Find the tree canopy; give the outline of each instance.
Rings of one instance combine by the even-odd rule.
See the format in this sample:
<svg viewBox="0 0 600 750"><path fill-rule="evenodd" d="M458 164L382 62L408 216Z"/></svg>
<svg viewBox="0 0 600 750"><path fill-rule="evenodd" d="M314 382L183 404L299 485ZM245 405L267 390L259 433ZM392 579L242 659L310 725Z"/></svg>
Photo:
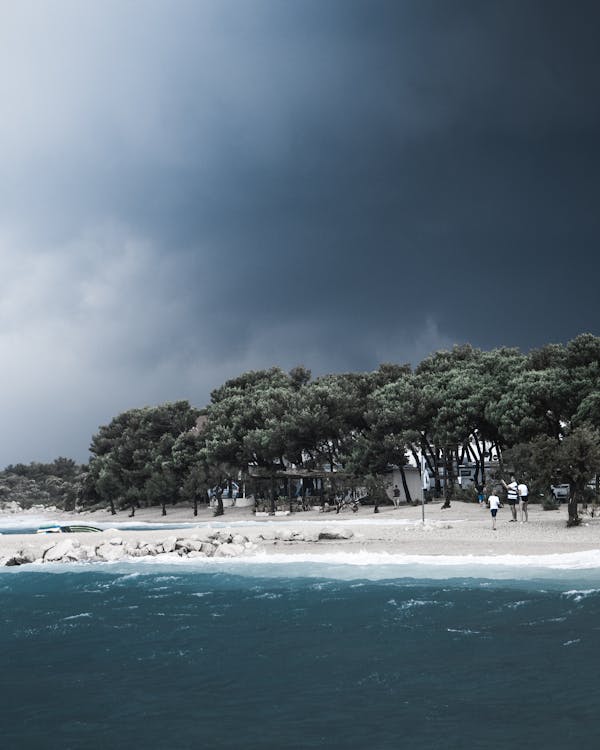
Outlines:
<svg viewBox="0 0 600 750"><path fill-rule="evenodd" d="M115 417L92 437L88 467L77 467L67 459L57 459L52 468L54 483L79 483L69 496L85 504L102 503L134 509L141 504L166 504L182 498L197 503L213 487L219 487L245 476L271 476L291 470L342 472L357 479L382 473L391 466L421 465L421 456L440 489L443 482L448 503L453 490L457 467L466 460L476 464L476 482L485 484L491 452L499 458L500 473L508 462L532 482L547 488L558 471L572 485L572 496L581 497L581 488L598 470L596 459L600 420L600 338L584 333L566 344L550 344L525 354L512 347L483 351L466 344L431 354L415 367L387 362L373 372L331 374L313 378L309 370L299 365L288 373L277 367L244 373L218 386L201 412L185 401L129 410ZM9 466L3 473L5 482L43 481L50 487L40 464Z"/></svg>

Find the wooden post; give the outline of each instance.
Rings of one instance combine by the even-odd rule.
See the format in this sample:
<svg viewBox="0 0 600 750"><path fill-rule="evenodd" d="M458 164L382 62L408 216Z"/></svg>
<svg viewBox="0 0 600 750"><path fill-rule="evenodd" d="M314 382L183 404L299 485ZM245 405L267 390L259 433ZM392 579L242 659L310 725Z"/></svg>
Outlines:
<svg viewBox="0 0 600 750"><path fill-rule="evenodd" d="M273 476L271 478L271 512L274 516L276 508L275 503L275 480Z"/></svg>

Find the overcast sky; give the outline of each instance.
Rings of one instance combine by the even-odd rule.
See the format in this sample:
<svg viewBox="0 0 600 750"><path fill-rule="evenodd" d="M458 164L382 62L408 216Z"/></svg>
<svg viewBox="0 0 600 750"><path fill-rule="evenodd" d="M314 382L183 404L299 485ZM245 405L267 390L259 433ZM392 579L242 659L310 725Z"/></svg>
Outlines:
<svg viewBox="0 0 600 750"><path fill-rule="evenodd" d="M161 0L0 0L0 464L68 456L85 461L91 434L123 409L185 398L202 407L215 386L247 369L304 364L315 373L375 369L381 361L416 363L431 351L467 341L484 349L506 344L529 348L599 330L600 148L600 11L597 2L418 0Z"/></svg>

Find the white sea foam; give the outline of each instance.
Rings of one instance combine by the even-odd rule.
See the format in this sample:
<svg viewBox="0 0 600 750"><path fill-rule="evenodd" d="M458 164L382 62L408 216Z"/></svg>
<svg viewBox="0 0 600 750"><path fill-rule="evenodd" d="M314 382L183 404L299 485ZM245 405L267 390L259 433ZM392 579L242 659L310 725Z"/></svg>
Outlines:
<svg viewBox="0 0 600 750"><path fill-rule="evenodd" d="M465 629L446 628L447 632L451 633L455 633L463 635L477 635L481 634L481 631L479 631L463 628Z"/></svg>
<svg viewBox="0 0 600 750"><path fill-rule="evenodd" d="M600 589L587 589L585 590L571 590L563 592L563 596L569 597L573 599L573 601L577 603L588 597L599 593Z"/></svg>
<svg viewBox="0 0 600 750"><path fill-rule="evenodd" d="M548 568L561 570L600 569L600 549L567 553L561 553L541 555L517 555L513 554L499 555L422 555L397 553L357 551L351 552L272 554L262 551L252 555L225 560L221 558L199 558L198 562L220 565L225 562L240 565L263 563L270 564L284 564L315 563L328 565L369 566L420 566L450 568L457 567L461 568L468 567L471 573L481 573L480 568ZM187 562L184 558L178 558L181 562ZM158 558L152 558L158 562Z"/></svg>
<svg viewBox="0 0 600 750"><path fill-rule="evenodd" d="M93 613L89 612L84 612L82 613L81 613L63 618L64 621L68 621L73 620L85 618L91 618Z"/></svg>
<svg viewBox="0 0 600 750"><path fill-rule="evenodd" d="M220 571L237 575L264 577L304 577L346 580L425 579L443 580L461 578L487 580L515 580L522 581L543 579L545 583L555 582L562 587L571 584L567 593L574 596L590 595L600 581L600 549L570 553L539 555L421 555L365 551L317 553L309 552L288 554L282 553L271 554L263 550L235 558L184 558L174 553L112 562L47 565L36 563L25 566L1 568L2 574L14 574L18 572L42 572L46 573L77 572L83 573L101 569L133 577L148 571L170 574L174 571ZM584 582L590 588L573 588Z"/></svg>

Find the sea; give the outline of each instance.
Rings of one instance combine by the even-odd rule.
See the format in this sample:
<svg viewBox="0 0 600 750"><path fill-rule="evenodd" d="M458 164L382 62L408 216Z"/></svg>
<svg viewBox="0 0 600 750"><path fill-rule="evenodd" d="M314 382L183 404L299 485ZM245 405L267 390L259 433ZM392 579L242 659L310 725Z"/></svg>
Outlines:
<svg viewBox="0 0 600 750"><path fill-rule="evenodd" d="M503 558L491 563L487 558L423 558L376 555L267 556L232 560L178 560L76 565L30 565L0 570L0 746L4 750L93 749L98 748L281 750L285 748L328 748L334 750L489 748L600 748L598 649L600 642L600 562L596 553L535 558Z"/></svg>

